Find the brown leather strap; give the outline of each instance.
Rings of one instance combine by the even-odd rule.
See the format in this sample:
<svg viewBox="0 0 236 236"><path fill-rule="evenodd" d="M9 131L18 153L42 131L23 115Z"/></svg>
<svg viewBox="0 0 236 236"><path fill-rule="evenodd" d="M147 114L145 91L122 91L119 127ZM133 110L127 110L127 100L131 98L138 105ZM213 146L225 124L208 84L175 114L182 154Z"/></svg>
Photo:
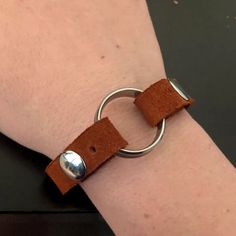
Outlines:
<svg viewBox="0 0 236 236"><path fill-rule="evenodd" d="M86 176L81 180L84 180L87 176L93 172L103 163L111 157L120 149L125 147L128 143L122 137L107 117L95 123L88 128L71 143L64 151L69 150L74 151L80 155L83 159L87 167L86 172ZM46 172L48 175L55 183L63 194L79 183L79 180L75 180L68 177L61 168L59 161L59 155L55 160L50 163L46 169Z"/></svg>
<svg viewBox="0 0 236 236"><path fill-rule="evenodd" d="M107 117L95 123L88 128L69 145L64 151L70 150L79 154L83 159L87 168L85 177L80 181L69 178L62 169L59 161L60 155L53 161L49 165L46 170L46 172L55 183L63 194L82 181L89 175L95 171L99 166L115 154L119 149L123 148L128 144L121 136L112 124ZM151 126L155 126L164 118L166 118L183 108L190 105L193 101L192 97L186 100L175 90L167 79L162 79L152 85L137 96L134 102L143 114L146 119Z"/></svg>
<svg viewBox="0 0 236 236"><path fill-rule="evenodd" d="M161 80L153 84L137 96L134 102L136 106L140 109L148 123L153 127L157 125L163 118L167 118L176 112L183 108L192 104L193 100L191 97L189 100L186 100L173 88L168 79L161 79Z"/></svg>

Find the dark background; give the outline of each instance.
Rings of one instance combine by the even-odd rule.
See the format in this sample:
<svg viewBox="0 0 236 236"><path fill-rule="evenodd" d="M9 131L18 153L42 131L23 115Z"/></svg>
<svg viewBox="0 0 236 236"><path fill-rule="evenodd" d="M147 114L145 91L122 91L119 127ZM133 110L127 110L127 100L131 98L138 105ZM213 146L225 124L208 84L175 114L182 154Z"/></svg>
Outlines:
<svg viewBox="0 0 236 236"><path fill-rule="evenodd" d="M150 12L162 51L168 76L177 78L196 100L195 104L189 110L192 115L206 130L232 163L236 166L236 123L236 95L235 91L236 79L235 64L236 60L236 0L180 0L175 3L171 0L148 0ZM81 188L77 187L63 198L49 179L45 178L44 169L49 162L48 158L42 156L19 145L0 134L0 225L1 235L65 235L69 234L92 235L114 235Z"/></svg>

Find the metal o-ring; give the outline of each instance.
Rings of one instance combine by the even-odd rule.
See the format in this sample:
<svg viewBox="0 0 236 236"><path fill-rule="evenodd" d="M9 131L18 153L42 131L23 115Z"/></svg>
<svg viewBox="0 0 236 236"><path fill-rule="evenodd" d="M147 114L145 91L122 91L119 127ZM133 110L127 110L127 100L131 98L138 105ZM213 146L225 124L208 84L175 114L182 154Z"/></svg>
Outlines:
<svg viewBox="0 0 236 236"><path fill-rule="evenodd" d="M102 112L107 104L113 100L117 98L124 97L128 97L135 98L139 93L144 92L141 90L136 88L132 88L126 87L128 88L124 88L118 89L110 93L103 99L98 108L95 115L94 121L96 122L100 120L102 116ZM163 120L160 123L160 132L157 132L157 133L152 143L147 146L144 148L137 150L121 149L115 154L122 157L124 157L131 158L143 156L149 152L159 143L163 136L165 129L165 119L161 119ZM157 129L158 131L158 126Z"/></svg>

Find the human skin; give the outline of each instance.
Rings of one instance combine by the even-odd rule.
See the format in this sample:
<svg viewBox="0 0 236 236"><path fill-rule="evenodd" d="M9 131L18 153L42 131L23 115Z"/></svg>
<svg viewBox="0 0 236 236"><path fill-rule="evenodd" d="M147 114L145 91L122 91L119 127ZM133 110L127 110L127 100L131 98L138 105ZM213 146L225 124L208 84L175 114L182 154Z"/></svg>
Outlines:
<svg viewBox="0 0 236 236"><path fill-rule="evenodd" d="M76 137L87 127L93 123L94 114L101 99L112 90L122 87L135 87L144 89L156 81L166 76L160 51L147 10L145 1L141 0L116 1L112 0L76 1L54 1L50 0L34 1L4 0L0 4L0 131L21 144L44 154L53 159ZM182 110L168 119L165 135L159 146L149 154L141 158L131 159L116 157L112 158L81 184L83 188L110 226L116 235L188 235L227 236L236 235L235 221L236 217L236 176L234 168L206 133L186 111ZM121 134L130 144L131 149L148 144L156 131L148 126L130 99L122 99L112 103L103 115L108 115Z"/></svg>

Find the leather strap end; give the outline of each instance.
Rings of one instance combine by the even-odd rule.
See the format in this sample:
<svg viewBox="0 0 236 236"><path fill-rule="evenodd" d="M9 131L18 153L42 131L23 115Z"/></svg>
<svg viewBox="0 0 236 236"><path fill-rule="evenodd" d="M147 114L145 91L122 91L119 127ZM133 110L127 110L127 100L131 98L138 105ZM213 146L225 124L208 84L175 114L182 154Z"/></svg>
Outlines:
<svg viewBox="0 0 236 236"><path fill-rule="evenodd" d="M193 99L189 97L189 99L185 100L173 87L170 83L168 79L162 79L157 82L153 84L137 96L134 103L142 113L149 124L153 127L157 125L163 118L167 118L178 111L185 107L187 107L193 103Z"/></svg>
<svg viewBox="0 0 236 236"><path fill-rule="evenodd" d="M63 171L60 166L59 160L59 156L54 160L50 162L45 171L46 173L52 180L56 185L60 191L63 195L69 191L71 189L77 185L78 181L72 179L67 176Z"/></svg>
<svg viewBox="0 0 236 236"><path fill-rule="evenodd" d="M105 117L88 128L75 139L64 151L70 150L75 152L79 154L83 159L86 165L86 174L84 178L80 180L75 180L67 176L62 169L60 165L59 160L60 156L50 163L46 169L47 174L54 182L60 190L62 194L64 194L87 177L106 161L114 155L119 149L123 148L128 145L127 141L123 138L107 117Z"/></svg>

